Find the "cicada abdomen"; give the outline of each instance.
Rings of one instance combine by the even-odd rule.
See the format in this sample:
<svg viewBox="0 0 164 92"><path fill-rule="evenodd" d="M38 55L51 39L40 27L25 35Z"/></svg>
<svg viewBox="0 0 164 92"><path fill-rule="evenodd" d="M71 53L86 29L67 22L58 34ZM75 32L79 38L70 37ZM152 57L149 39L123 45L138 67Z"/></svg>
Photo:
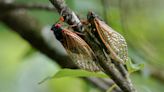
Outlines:
<svg viewBox="0 0 164 92"><path fill-rule="evenodd" d="M95 61L94 63L95 58L94 54L92 50L86 42L80 37L75 33L70 31L71 30L65 29L64 30L58 22L57 24L53 25L51 29L54 33L56 38L60 41L66 50L68 54L77 66L82 69L90 71L100 71L100 69L96 63Z"/></svg>
<svg viewBox="0 0 164 92"><path fill-rule="evenodd" d="M96 29L94 33L97 33L99 37L105 46L106 48L109 52L111 56L110 57L115 60L121 63L125 63L128 59L128 51L127 44L123 36L114 30L110 27L103 21L99 19L97 15L92 12L89 12L87 16L87 18L92 27Z"/></svg>

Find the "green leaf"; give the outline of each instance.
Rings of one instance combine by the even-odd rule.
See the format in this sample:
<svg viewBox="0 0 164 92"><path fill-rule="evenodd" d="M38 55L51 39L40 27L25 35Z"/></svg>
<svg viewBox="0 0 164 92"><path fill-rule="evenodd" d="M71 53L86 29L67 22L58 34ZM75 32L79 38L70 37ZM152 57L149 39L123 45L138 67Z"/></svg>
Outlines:
<svg viewBox="0 0 164 92"><path fill-rule="evenodd" d="M127 62L126 61L126 66L128 70L128 71L130 74L136 71L142 70L144 68L144 64L133 64L130 58L129 58Z"/></svg>
<svg viewBox="0 0 164 92"><path fill-rule="evenodd" d="M63 69L59 71L52 77L54 78L67 77L95 77L106 78L109 77L105 74L101 72L96 72L98 73L94 72L90 72L85 70L79 69Z"/></svg>
<svg viewBox="0 0 164 92"><path fill-rule="evenodd" d="M101 72L90 72L85 70L79 69L63 69L59 70L56 74L55 72L55 75L47 77L37 84L40 84L50 79L56 78L69 77L94 77L105 78L109 78L105 73Z"/></svg>

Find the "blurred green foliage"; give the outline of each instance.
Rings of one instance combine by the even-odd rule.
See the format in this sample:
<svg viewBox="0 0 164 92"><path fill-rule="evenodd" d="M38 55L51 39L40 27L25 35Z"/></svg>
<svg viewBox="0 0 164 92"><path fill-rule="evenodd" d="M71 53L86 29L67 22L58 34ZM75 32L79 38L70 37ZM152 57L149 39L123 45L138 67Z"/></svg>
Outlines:
<svg viewBox="0 0 164 92"><path fill-rule="evenodd" d="M111 27L119 32L124 35L128 43L129 49L129 55L132 59L133 62L138 63L145 63L146 66L142 73L136 73L131 76L133 81L139 92L163 92L164 88L163 87L164 83L163 83L156 79L149 76L149 74L147 66L150 66L159 68L164 69L164 56L163 58L164 52L164 28L163 5L164 1L160 0L108 0L108 6L104 6L101 0L66 0L67 4L82 18L86 17L87 10L94 11L101 16L102 16L105 21L110 24ZM101 92L96 88L95 88L90 84L83 80L82 79L69 77L56 79L51 80L39 85L37 83L46 77L52 75L61 68L51 60L37 51L33 48L24 40L18 35L4 25L0 24L0 83L0 92ZM42 11L28 11L30 15L38 19L40 23L44 26L53 24L60 17L57 13ZM50 4L48 0L16 0L17 3L41 3ZM107 16L105 19L104 15L104 11L105 7Z"/></svg>

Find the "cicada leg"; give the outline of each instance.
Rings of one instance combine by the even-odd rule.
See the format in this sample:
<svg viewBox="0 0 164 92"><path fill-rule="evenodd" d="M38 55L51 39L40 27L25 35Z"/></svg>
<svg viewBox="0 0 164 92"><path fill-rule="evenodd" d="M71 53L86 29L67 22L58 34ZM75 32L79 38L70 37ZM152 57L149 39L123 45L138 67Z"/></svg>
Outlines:
<svg viewBox="0 0 164 92"><path fill-rule="evenodd" d="M111 53L111 58L119 62L120 63L124 64L124 61L121 59L119 58L121 57L117 57L119 56L114 53Z"/></svg>
<svg viewBox="0 0 164 92"><path fill-rule="evenodd" d="M70 29L77 26L79 24L75 24L73 25L69 25L67 29Z"/></svg>
<svg viewBox="0 0 164 92"><path fill-rule="evenodd" d="M81 19L80 22L84 25L88 25L89 24L88 20L84 19Z"/></svg>

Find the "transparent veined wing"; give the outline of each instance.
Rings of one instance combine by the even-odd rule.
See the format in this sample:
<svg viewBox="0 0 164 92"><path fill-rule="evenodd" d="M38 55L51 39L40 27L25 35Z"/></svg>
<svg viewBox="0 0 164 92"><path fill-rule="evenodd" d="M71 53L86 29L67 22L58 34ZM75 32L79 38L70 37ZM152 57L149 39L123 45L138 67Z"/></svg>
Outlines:
<svg viewBox="0 0 164 92"><path fill-rule="evenodd" d="M67 29L65 29L62 31L63 39L62 43L68 54L72 59L76 65L80 68L90 71L100 71L99 65L96 63L94 54L92 50L86 42L80 37L75 33L72 32Z"/></svg>
<svg viewBox="0 0 164 92"><path fill-rule="evenodd" d="M102 41L106 47L109 51L109 52L113 54L112 56L119 61L125 63L128 59L128 51L127 44L123 36L114 30L105 23L97 18L95 18L94 21L94 23L96 27L96 29Z"/></svg>

